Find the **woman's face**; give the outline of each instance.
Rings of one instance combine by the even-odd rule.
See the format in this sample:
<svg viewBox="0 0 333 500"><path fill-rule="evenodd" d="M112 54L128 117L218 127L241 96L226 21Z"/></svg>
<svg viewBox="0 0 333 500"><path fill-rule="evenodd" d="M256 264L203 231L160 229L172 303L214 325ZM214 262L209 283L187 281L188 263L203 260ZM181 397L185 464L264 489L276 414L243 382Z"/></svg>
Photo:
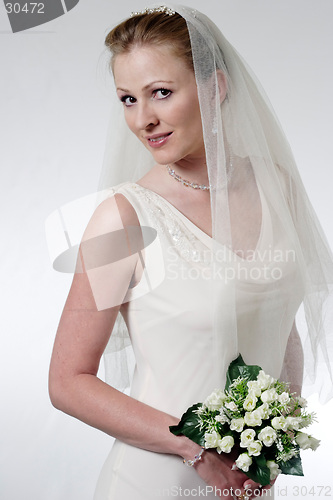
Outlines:
<svg viewBox="0 0 333 500"><path fill-rule="evenodd" d="M118 55L114 62L114 74L118 97L123 103L126 122L131 130L151 153L157 163L164 165L177 162L183 158L204 161L205 155L201 120L196 83L193 71L188 68L183 60L175 56L169 47L158 47L143 46L134 48L130 53Z"/></svg>

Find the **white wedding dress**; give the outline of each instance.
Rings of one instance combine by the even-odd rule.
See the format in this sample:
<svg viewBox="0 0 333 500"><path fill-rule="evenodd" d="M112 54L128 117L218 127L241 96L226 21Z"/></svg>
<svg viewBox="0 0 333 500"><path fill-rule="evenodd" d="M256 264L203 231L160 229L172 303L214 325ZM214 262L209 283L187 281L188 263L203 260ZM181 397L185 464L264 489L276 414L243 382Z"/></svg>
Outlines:
<svg viewBox="0 0 333 500"><path fill-rule="evenodd" d="M214 369L217 358L212 342L212 288L205 272L213 240L160 195L137 184L126 182L114 188L111 193L121 193L129 200L136 212L141 225L156 229L158 237L145 250L146 278L129 291L125 320L129 330L136 361L131 393L133 397L155 408L180 418L189 406L202 401L217 387L224 387L226 370L235 353L229 352L228 323L233 320L228 317L228 281L221 278L219 290L221 305L221 346L225 346L219 371ZM272 376L279 377L289 334L303 294L297 264L290 258L277 262L273 257L275 247L281 251L289 249L282 227L277 231L278 220L259 189L262 206L262 220L260 236L256 248L258 260L246 260L234 255L239 271L237 282L237 318L239 351L248 364L258 364ZM179 456L151 452L133 447L116 440L101 472L93 500L155 500L173 497L216 498L214 491L201 480L194 469L185 466ZM264 267L266 274L261 276L251 270ZM276 268L282 269L282 276L278 281ZM274 230L277 240L272 242L272 227L275 223Z"/></svg>

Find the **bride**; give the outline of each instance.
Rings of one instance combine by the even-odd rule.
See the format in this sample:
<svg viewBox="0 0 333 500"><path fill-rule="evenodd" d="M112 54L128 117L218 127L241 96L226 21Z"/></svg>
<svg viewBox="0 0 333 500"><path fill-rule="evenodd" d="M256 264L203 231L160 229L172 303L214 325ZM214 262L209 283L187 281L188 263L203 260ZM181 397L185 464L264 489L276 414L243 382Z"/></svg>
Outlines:
<svg viewBox="0 0 333 500"><path fill-rule="evenodd" d="M202 448L184 436L174 436L169 430L189 406L206 398L217 387L224 387L226 370L230 362L241 352L246 363L259 365L271 375L291 382L292 389L300 393L303 381L316 381L325 398L331 383L322 310L326 307L333 275L331 255L305 193L286 140L265 97L243 60L209 19L192 8L163 6L138 12L114 28L106 38L117 95L127 127L115 116L108 147L112 161L103 178L104 187L110 186L88 224L81 243L77 268L58 328L50 369L50 397L55 407L117 438L96 485L95 500L127 499L148 500L185 494L210 498L250 498L255 491L274 497L272 491L253 482L241 470L233 470L235 455L206 450L192 468L185 466ZM124 329L128 331L135 358L135 367L129 396L118 390L124 379L125 344ZM299 337L294 318L302 301L308 320L308 330ZM96 376L103 352L111 358L106 384ZM129 132L138 139L131 143ZM150 160L141 151L148 150Z"/></svg>

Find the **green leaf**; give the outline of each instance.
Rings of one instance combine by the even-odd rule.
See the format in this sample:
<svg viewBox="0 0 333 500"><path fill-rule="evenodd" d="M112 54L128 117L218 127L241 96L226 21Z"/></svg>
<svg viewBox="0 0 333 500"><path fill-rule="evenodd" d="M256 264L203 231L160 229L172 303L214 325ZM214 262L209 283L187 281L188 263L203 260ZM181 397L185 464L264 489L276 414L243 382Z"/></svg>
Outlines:
<svg viewBox="0 0 333 500"><path fill-rule="evenodd" d="M200 420L198 415L194 411L201 407L203 403L197 403L189 408L183 415L180 421L177 425L169 427L170 431L175 435L184 435L193 441L202 446L204 446L205 440L204 438L205 432L204 428L200 430Z"/></svg>
<svg viewBox="0 0 333 500"><path fill-rule="evenodd" d="M247 378L249 380L256 380L257 376L262 368L256 365L247 365L240 354L236 359L231 362L228 369L226 377L226 381L225 390L228 390L233 381L239 377Z"/></svg>
<svg viewBox="0 0 333 500"><path fill-rule="evenodd" d="M268 485L270 482L270 471L266 463L265 456L261 455L257 457L253 457L253 461L250 467L248 472L245 473L249 478L258 483L264 486Z"/></svg>
<svg viewBox="0 0 333 500"><path fill-rule="evenodd" d="M285 462L281 462L279 463L279 467L281 470L283 474L289 475L304 476L303 472L301 459L300 455L298 455Z"/></svg>

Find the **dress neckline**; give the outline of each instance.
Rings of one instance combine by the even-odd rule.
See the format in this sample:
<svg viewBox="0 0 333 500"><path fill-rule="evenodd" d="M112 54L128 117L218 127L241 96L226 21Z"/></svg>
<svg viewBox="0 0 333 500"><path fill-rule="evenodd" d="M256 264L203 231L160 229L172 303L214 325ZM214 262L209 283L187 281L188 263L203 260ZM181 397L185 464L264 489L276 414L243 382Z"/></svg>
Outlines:
<svg viewBox="0 0 333 500"><path fill-rule="evenodd" d="M132 183L136 186L138 186L144 190L145 190L151 193L161 199L175 212L178 214L187 221L189 225L193 226L194 227L196 231L200 232L203 236L211 241L215 240L210 236L210 235L200 228L192 221L186 216L183 213L164 197L155 191L152 190L137 183Z"/></svg>
<svg viewBox="0 0 333 500"><path fill-rule="evenodd" d="M182 218L187 227L190 227L193 232L197 233L198 237L209 247L211 247L215 244L220 245L217 241L199 227L164 197L155 191L152 190L135 182L131 184L142 189L150 193L162 200L176 215ZM264 213L268 208L265 202L263 194L260 186L257 181L257 185L261 203L261 223L260 230L257 242L254 250L250 251L255 254L258 250L263 238L264 224ZM245 262L250 259L247 259L242 257L232 250L229 251L234 255L240 260ZM221 244L222 246L226 245Z"/></svg>

